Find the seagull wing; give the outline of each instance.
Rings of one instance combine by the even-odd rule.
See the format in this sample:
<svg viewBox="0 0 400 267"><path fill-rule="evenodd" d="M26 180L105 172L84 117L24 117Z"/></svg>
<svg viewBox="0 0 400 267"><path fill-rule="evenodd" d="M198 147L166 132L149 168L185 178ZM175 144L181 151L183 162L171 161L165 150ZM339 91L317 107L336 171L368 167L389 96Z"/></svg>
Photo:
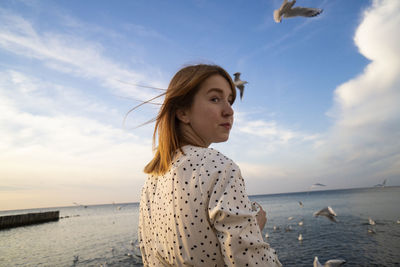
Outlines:
<svg viewBox="0 0 400 267"><path fill-rule="evenodd" d="M330 221L335 222L337 222L336 217L335 219L336 214L331 207L328 206L318 211L313 214L315 217L319 216L323 216L327 217Z"/></svg>
<svg viewBox="0 0 400 267"><path fill-rule="evenodd" d="M313 215L316 216L324 216L326 213L324 209L321 210L316 212L315 211Z"/></svg>
<svg viewBox="0 0 400 267"><path fill-rule="evenodd" d="M236 85L236 86L240 92L240 97L242 100L243 96L244 90L244 85L242 84L238 84L240 85Z"/></svg>
<svg viewBox="0 0 400 267"><path fill-rule="evenodd" d="M337 216L337 215L334 211L330 206L327 207L329 214L331 214L333 216Z"/></svg>
<svg viewBox="0 0 400 267"><path fill-rule="evenodd" d="M322 9L314 8L296 7L293 8L289 9L283 14L284 19L285 18L295 17L298 16L309 17L313 17L318 15L323 11Z"/></svg>
<svg viewBox="0 0 400 267"><path fill-rule="evenodd" d="M240 86L245 86L243 85L249 83L247 81L237 80L239 81L235 81L234 83L237 87Z"/></svg>
<svg viewBox="0 0 400 267"><path fill-rule="evenodd" d="M243 84L239 84L235 86L240 90L244 90L244 85Z"/></svg>
<svg viewBox="0 0 400 267"><path fill-rule="evenodd" d="M292 2L287 3L289 2L286 0L284 0L281 5L279 9L279 12L284 12L286 8L287 10L288 6L289 8L292 6Z"/></svg>
<svg viewBox="0 0 400 267"><path fill-rule="evenodd" d="M333 215L332 212L333 210L329 207L326 207L314 213L314 216L335 216L337 215L333 212Z"/></svg>

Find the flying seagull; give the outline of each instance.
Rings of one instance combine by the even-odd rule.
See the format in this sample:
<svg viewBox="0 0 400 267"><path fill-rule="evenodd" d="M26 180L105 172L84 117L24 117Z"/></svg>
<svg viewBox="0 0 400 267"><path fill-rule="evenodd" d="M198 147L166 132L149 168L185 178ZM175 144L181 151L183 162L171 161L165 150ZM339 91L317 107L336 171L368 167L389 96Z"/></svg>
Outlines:
<svg viewBox="0 0 400 267"><path fill-rule="evenodd" d="M240 98L242 99L244 91L244 85L248 83L247 81L242 81L240 78L241 73L240 72L236 72L235 74L234 72L234 82L235 86L239 89L240 93Z"/></svg>
<svg viewBox="0 0 400 267"><path fill-rule="evenodd" d="M334 259L326 261L324 265L323 265L319 262L318 257L315 257L313 264L313 267L336 267L341 266L346 263L346 261L342 259Z"/></svg>
<svg viewBox="0 0 400 267"><path fill-rule="evenodd" d="M312 185L311 184L310 189L312 189L318 187L323 187L327 185L325 185L320 183L316 183Z"/></svg>
<svg viewBox="0 0 400 267"><path fill-rule="evenodd" d="M328 206L318 211L313 214L315 217L320 216L324 216L326 217L333 222L337 222L335 218L337 215L330 206Z"/></svg>
<svg viewBox="0 0 400 267"><path fill-rule="evenodd" d="M383 179L385 180L380 184L375 185L374 187L385 187L387 179Z"/></svg>
<svg viewBox="0 0 400 267"><path fill-rule="evenodd" d="M275 22L280 23L282 19L282 17L287 18L299 16L308 17L313 17L319 15L323 10L324 9L315 8L297 7L293 7L296 2L296 0L290 1L284 0L280 8L274 11L273 15L274 17Z"/></svg>

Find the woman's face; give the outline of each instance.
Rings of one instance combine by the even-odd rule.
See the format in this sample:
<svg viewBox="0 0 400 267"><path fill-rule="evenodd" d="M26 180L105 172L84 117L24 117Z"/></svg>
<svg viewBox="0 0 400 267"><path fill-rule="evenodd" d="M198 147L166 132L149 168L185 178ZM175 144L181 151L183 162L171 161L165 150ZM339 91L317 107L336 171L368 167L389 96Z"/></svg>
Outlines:
<svg viewBox="0 0 400 267"><path fill-rule="evenodd" d="M185 111L184 119L182 121L190 125L196 135L208 146L212 143L224 142L228 140L230 131L233 123L233 116L234 112L231 105L233 101L232 91L229 83L223 76L216 74L206 79L200 86L198 91L194 97L192 105L189 109Z"/></svg>

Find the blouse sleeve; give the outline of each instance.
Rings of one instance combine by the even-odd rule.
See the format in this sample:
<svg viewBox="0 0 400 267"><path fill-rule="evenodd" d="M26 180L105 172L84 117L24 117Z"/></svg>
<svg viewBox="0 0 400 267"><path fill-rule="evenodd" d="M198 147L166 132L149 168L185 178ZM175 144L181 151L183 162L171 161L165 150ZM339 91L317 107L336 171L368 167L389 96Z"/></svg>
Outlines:
<svg viewBox="0 0 400 267"><path fill-rule="evenodd" d="M275 251L263 240L261 232L255 218L256 212L252 210L252 205L246 193L244 181L241 175L240 170L236 164L230 160L225 164L225 168L214 171L216 176L208 207L209 216L211 225L215 228L217 236L221 246L221 251L224 257L225 265L230 266L281 266Z"/></svg>

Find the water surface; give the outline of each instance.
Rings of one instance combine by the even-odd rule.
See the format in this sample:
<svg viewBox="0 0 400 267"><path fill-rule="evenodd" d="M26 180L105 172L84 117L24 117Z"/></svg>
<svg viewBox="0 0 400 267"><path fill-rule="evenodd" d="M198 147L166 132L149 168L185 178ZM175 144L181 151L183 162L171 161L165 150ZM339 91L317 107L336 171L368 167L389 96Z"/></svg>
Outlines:
<svg viewBox="0 0 400 267"><path fill-rule="evenodd" d="M338 190L251 196L252 200L259 202L267 212L268 221L262 235L269 234L268 242L277 252L284 266L312 266L313 258L317 255L321 263L333 258L341 258L347 261L346 266L398 266L400 262L400 224L396 224L400 217L400 187L386 187L384 188L373 188ZM136 202L130 204L114 205L80 206L0 212L0 216L4 215L53 210L60 210L61 219L57 222L21 227L0 231L0 266L142 266L140 258L136 256L139 252L136 245L139 206ZM334 223L325 218L314 217L312 213L326 206L331 206L337 214L338 223ZM368 224L369 216L376 221L374 226ZM303 241L297 241L300 233L303 237ZM298 221L303 221L303 226L298 225ZM368 233L368 229L372 229L375 233ZM305 205L301 208L298 201ZM74 263L75 256L79 257Z"/></svg>

